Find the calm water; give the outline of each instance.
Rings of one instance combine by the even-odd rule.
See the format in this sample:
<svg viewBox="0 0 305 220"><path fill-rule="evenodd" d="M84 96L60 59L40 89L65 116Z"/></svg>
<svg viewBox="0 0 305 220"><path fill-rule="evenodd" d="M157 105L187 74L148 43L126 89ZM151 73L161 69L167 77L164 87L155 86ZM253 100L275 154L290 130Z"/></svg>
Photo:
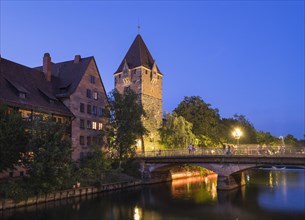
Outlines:
<svg viewBox="0 0 305 220"><path fill-rule="evenodd" d="M167 183L147 186L123 190L119 192L114 192L82 198L61 201L40 205L36 207L29 207L16 210L7 211L0 213L0 218L5 219L20 219L25 220L29 219L33 220L38 219L50 220L65 219L63 220L97 219L101 220L108 219L118 220L116 219L136 220L140 219L155 220L162 219L169 220L186 219L184 220L205 219L224 219L228 220L263 219L273 220L290 219L305 219L305 170L271 170L257 169L246 172L245 175L247 184L240 189L228 192L217 192L216 187L216 176L191 178L180 180L175 180L171 183Z"/></svg>

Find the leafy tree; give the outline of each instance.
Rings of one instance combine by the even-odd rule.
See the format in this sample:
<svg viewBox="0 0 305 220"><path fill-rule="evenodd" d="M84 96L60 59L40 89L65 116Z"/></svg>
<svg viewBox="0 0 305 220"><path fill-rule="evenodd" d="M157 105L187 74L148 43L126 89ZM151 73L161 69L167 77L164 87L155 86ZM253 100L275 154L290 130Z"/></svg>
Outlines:
<svg viewBox="0 0 305 220"><path fill-rule="evenodd" d="M165 116L166 121L165 125L161 128L160 127L159 132L161 140L161 144L163 144L169 148L179 148L187 146L190 143L194 144L195 140L195 136L192 132L192 124L184 119L182 116L178 116L175 112L172 114L167 113Z"/></svg>
<svg viewBox="0 0 305 220"><path fill-rule="evenodd" d="M113 154L112 156L118 161L120 165L127 160L134 157L136 149L136 139L141 138L148 133L141 120L145 115L142 105L139 101L139 96L130 89L126 88L123 94L120 94L117 90L113 90L108 96L109 105L108 110L108 114L110 118L110 123L107 129L106 134L108 138L108 144Z"/></svg>
<svg viewBox="0 0 305 220"><path fill-rule="evenodd" d="M220 118L218 109L214 109L210 107L211 105L206 103L198 96L193 96L189 97L184 97L184 99L178 106L174 111L178 116L182 116L189 122L193 124L192 132L196 135L202 145L208 146L213 145L217 145L220 141L220 128L219 124L220 122Z"/></svg>
<svg viewBox="0 0 305 220"><path fill-rule="evenodd" d="M20 159L20 154L25 152L25 148L27 143L27 137L25 131L25 127L21 117L19 113L15 111L11 111L5 106L1 105L0 108L0 172L6 169L10 168L14 168L14 165L16 165Z"/></svg>
<svg viewBox="0 0 305 220"><path fill-rule="evenodd" d="M85 159L81 161L81 169L80 174L81 172L81 178L80 176L81 182L85 185L98 185L102 183L104 178L105 178L106 173L110 170L111 166L111 162L109 158L107 157L106 153L102 151L100 147L95 145L96 146L92 146L93 150Z"/></svg>
<svg viewBox="0 0 305 220"><path fill-rule="evenodd" d="M285 146L296 147L300 145L299 142L293 135L289 134L287 135L286 135L284 139L285 145Z"/></svg>
<svg viewBox="0 0 305 220"><path fill-rule="evenodd" d="M281 140L278 140L280 139L274 136L272 136L270 132L266 132L260 131L258 132L257 132L256 136L257 142L261 145L265 144L266 145L277 145L281 144Z"/></svg>
<svg viewBox="0 0 305 220"><path fill-rule="evenodd" d="M29 179L28 181L34 191L34 194L44 194L71 187L75 180L73 173L74 169L71 158L71 143L65 131L66 127L65 124L55 123L50 116L46 121L35 121L31 131L30 130L29 150L33 156L29 158L26 163L29 171Z"/></svg>
<svg viewBox="0 0 305 220"><path fill-rule="evenodd" d="M235 128L238 127L242 130L242 135L240 139L240 143L247 144L256 144L257 142L257 138L256 140L257 135L257 131L256 130L250 121L248 121L244 115L239 115L235 114L232 118L223 118L221 121L222 127L222 131L221 133L223 142L234 142L234 137L232 133Z"/></svg>

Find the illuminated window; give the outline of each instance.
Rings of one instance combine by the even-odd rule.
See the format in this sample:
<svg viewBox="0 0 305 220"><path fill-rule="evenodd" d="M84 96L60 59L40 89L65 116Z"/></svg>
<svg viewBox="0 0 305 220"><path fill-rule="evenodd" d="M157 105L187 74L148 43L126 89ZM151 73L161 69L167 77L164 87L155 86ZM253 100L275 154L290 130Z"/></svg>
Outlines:
<svg viewBox="0 0 305 220"><path fill-rule="evenodd" d="M96 130L97 128L97 122L92 122L92 129Z"/></svg>
<svg viewBox="0 0 305 220"><path fill-rule="evenodd" d="M103 124L102 123L98 123L98 130L102 130Z"/></svg>

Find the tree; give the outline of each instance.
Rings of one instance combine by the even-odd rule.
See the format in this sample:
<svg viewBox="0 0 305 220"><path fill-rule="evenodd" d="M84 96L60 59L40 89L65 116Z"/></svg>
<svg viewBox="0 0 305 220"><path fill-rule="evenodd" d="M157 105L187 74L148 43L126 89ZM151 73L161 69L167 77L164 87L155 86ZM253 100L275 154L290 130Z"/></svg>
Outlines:
<svg viewBox="0 0 305 220"><path fill-rule="evenodd" d="M292 147L296 147L300 145L299 142L293 135L289 134L287 135L286 135L284 139L285 145L286 146Z"/></svg>
<svg viewBox="0 0 305 220"><path fill-rule="evenodd" d="M0 172L6 169L13 169L20 159L20 155L25 152L25 148L27 143L27 138L23 121L19 113L15 111L11 111L5 106L1 105L0 108Z"/></svg>
<svg viewBox="0 0 305 220"><path fill-rule="evenodd" d="M256 130L250 121L248 121L244 115L239 115L235 114L232 118L224 118L221 120L222 128L222 133L221 131L223 142L234 142L234 138L232 134L233 130L237 127L241 128L242 134L242 135L240 139L240 143L255 144L257 143L257 138L256 140L257 135L257 131Z"/></svg>
<svg viewBox="0 0 305 220"><path fill-rule="evenodd" d="M256 136L257 142L261 145L281 145L281 140L278 138L274 136L272 136L270 132L258 131L260 132L257 132Z"/></svg>
<svg viewBox="0 0 305 220"><path fill-rule="evenodd" d="M73 173L74 169L71 158L71 143L69 138L65 131L67 125L54 122L50 116L46 121L35 121L30 132L29 147L28 151L31 152L33 156L27 159L26 163L29 173L29 177L28 181L32 188L35 194L44 194L63 189L70 188L75 181Z"/></svg>
<svg viewBox="0 0 305 220"><path fill-rule="evenodd" d="M218 109L212 109L210 104L206 104L199 96L193 96L189 97L184 97L184 99L178 106L174 111L178 116L182 116L189 122L193 124L192 132L196 135L202 145L208 146L213 145L218 145L220 142L220 125L219 127L220 119Z"/></svg>
<svg viewBox="0 0 305 220"><path fill-rule="evenodd" d="M95 145L96 146L92 146L93 150L85 159L81 161L81 182L83 182L85 186L86 185L99 185L103 182L103 178L110 169L111 162L110 161L105 152L102 151L100 147Z"/></svg>
<svg viewBox="0 0 305 220"><path fill-rule="evenodd" d="M113 90L108 96L109 103L108 110L108 114L110 118L110 123L107 129L106 134L108 138L108 144L112 152L114 157L120 164L130 158L134 157L136 149L136 143L137 139L141 138L148 133L141 120L145 115L142 105L139 101L138 95L128 88L127 87L121 95L117 90Z"/></svg>
<svg viewBox="0 0 305 220"><path fill-rule="evenodd" d="M185 147L190 143L194 144L196 139L194 134L192 132L192 124L184 119L182 116L178 116L175 112L172 114L167 113L165 116L166 121L164 125L164 126L159 129L159 132L161 140L161 144L163 144L169 148L178 148Z"/></svg>

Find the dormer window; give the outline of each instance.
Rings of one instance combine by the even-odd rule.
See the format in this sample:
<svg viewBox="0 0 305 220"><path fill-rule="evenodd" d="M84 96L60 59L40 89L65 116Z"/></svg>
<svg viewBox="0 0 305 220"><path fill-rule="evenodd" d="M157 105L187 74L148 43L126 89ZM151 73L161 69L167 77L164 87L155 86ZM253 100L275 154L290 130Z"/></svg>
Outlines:
<svg viewBox="0 0 305 220"><path fill-rule="evenodd" d="M25 99L26 97L26 93L22 92L19 92L19 98Z"/></svg>

